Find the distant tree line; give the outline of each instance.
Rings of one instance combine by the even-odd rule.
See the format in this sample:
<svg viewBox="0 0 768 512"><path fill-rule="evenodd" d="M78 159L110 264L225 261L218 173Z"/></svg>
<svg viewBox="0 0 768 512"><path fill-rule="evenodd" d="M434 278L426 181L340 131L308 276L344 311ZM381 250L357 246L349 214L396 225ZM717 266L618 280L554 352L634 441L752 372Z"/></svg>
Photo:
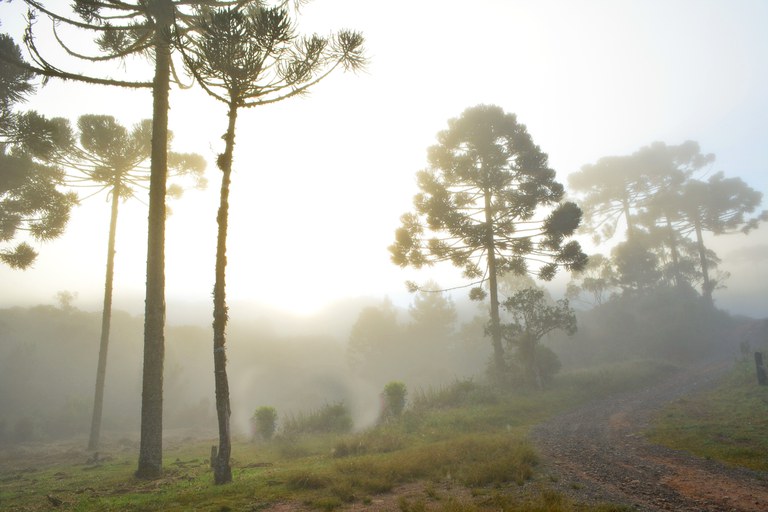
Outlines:
<svg viewBox="0 0 768 512"><path fill-rule="evenodd" d="M714 154L702 154L697 143L690 141L672 147L658 141L627 156L602 158L597 163L584 166L579 172L570 175L569 183L585 210L585 231L593 235L594 241L599 243L619 237L619 226L625 226L625 238L614 246L609 256L595 255L584 269L577 273L568 288L568 297L600 304L612 294L640 294L659 287L699 288L701 295L710 306L714 305L713 292L724 284L728 274L717 269L721 259L705 242L704 235L747 234L768 218L768 211L759 211L763 196L739 178L726 178L723 172L711 172Z"/></svg>

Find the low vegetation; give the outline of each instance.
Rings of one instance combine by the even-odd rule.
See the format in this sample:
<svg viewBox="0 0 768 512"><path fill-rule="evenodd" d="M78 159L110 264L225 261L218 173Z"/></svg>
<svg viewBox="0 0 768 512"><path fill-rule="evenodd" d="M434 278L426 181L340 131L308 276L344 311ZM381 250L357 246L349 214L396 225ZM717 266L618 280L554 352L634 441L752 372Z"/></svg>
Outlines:
<svg viewBox="0 0 768 512"><path fill-rule="evenodd" d="M648 434L652 441L677 449L685 450L699 456L719 460L732 465L742 466L768 472L768 387L758 385L755 374L755 365L745 361L738 364L732 372L716 389L700 395L682 398L668 407L659 414Z"/></svg>
<svg viewBox="0 0 768 512"><path fill-rule="evenodd" d="M514 510L573 511L575 504L546 487L546 479L537 474L537 456L526 437L530 427L561 410L598 396L642 385L672 370L671 366L645 361L562 375L549 390L499 395L483 385L466 379L441 388L419 391L397 421L389 421L364 431L343 433L340 418L345 417L343 404L330 404L284 423L271 441L237 441L233 451L234 483L221 487L213 486L210 476L209 442L183 440L167 443L164 478L154 481L133 480L135 441L112 442L103 454L91 458L85 450L63 443L57 453L51 444L6 446L0 464L0 508L7 510L49 510L54 503L66 504L68 510L132 511L149 510L182 511L193 505L198 510L260 510L285 500L319 510L333 510L347 503L371 503L404 486L413 490L395 499L395 507L405 511L432 510L457 511ZM621 510L607 506L601 510Z"/></svg>

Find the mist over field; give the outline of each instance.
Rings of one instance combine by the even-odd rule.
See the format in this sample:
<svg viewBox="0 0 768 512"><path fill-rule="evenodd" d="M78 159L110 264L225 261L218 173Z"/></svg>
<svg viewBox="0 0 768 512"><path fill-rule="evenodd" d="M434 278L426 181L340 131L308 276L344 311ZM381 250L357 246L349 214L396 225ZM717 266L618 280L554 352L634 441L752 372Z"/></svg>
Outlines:
<svg viewBox="0 0 768 512"><path fill-rule="evenodd" d="M768 506L768 184L768 4L759 0L495 1L422 0L404 5L332 0L305 1L145 0L51 2L17 0L0 6L0 510L369 510L415 512L627 510L767 510Z"/></svg>
<svg viewBox="0 0 768 512"><path fill-rule="evenodd" d="M403 381L411 393L443 388L463 379L483 383L492 349L484 332L484 307L468 300L439 302L448 310L418 326L408 308L397 308L385 298L349 300L312 317L302 317L254 307L241 312L243 320L234 320L229 330L228 358L234 434L245 440L252 434L249 420L259 406L275 406L281 419L313 412L328 404L343 403L349 407L356 431L374 425L380 415L382 387L390 381ZM81 311L73 306L60 304L0 309L0 420L2 439L38 441L85 438L90 424L101 313ZM697 301L687 302L669 290L643 299L619 300L578 314L579 329L573 338L559 332L542 341L558 355L565 371L639 359L659 359L680 364L717 356L737 359L749 350L765 347L768 323L718 312L715 316ZM213 370L209 326L170 324L166 331L165 424L169 435L214 436L216 424L212 386ZM114 310L104 406L104 435L107 440L136 439L140 412L143 318Z"/></svg>

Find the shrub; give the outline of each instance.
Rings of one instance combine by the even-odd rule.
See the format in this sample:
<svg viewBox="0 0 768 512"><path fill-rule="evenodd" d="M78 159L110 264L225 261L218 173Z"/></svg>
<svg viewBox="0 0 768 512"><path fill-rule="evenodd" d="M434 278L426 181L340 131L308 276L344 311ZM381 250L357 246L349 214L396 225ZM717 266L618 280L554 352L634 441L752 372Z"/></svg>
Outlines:
<svg viewBox="0 0 768 512"><path fill-rule="evenodd" d="M392 381L385 385L382 395L383 404L382 405L381 419L386 420L400 417L405 407L407 391L406 385L402 382L396 381Z"/></svg>
<svg viewBox="0 0 768 512"><path fill-rule="evenodd" d="M554 377L560 370L562 367L560 360L555 352L548 347L540 344L536 348L536 361L537 369L542 380L542 384L547 385L551 384Z"/></svg>
<svg viewBox="0 0 768 512"><path fill-rule="evenodd" d="M276 429L277 417L277 412L275 408L270 406L261 406L255 411L251 420L254 436L258 435L263 439L267 441L271 439Z"/></svg>

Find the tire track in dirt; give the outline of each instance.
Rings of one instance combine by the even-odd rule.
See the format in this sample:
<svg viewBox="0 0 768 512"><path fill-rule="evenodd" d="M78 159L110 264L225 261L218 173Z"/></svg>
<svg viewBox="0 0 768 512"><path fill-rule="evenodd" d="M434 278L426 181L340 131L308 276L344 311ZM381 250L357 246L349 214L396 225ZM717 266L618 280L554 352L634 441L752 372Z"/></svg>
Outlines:
<svg viewBox="0 0 768 512"><path fill-rule="evenodd" d="M639 392L628 393L592 403L559 416L533 429L532 438L543 457L543 465L557 489L577 501L625 503L643 511L716 512L736 511L753 512L768 512L768 473L729 467L714 461L698 458L686 453L651 444L642 435L653 414L666 404L682 396L707 390L729 369L731 362L715 362L684 369L667 379Z"/></svg>

